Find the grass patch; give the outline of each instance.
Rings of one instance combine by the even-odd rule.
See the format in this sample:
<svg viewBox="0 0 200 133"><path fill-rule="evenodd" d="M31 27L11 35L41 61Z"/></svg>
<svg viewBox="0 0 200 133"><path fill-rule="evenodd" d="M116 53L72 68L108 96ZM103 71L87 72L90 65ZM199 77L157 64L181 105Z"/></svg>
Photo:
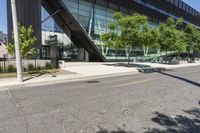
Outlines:
<svg viewBox="0 0 200 133"><path fill-rule="evenodd" d="M25 77L27 77L35 75L39 75L52 74L57 74L61 73L62 70L58 69L53 69L49 70L38 70L26 72L23 73L24 78ZM18 75L15 73L0 73L0 79L4 78L8 78L15 77Z"/></svg>

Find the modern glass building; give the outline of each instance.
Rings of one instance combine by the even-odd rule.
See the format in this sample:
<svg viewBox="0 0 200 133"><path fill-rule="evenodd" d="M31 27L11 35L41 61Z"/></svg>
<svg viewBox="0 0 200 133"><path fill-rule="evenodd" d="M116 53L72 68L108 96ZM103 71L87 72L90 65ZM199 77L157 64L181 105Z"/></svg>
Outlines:
<svg viewBox="0 0 200 133"><path fill-rule="evenodd" d="M26 26L33 25L35 31L35 35L38 39L36 46L38 50L38 54L41 57L51 57L51 46L48 42L50 36L56 36L58 41L57 42L59 54L57 56L62 59L70 60L89 61L102 61L118 59L126 59L126 54L124 50L120 50L116 52L116 50L105 47L103 43L100 38L100 36L108 31L107 27L109 23L113 21L112 14L117 11L121 12L125 15L131 14L137 12L148 16L149 21L151 26L154 27L160 22L165 21L169 16L175 19L183 17L185 24L192 24L196 26L196 27L200 27L200 13L185 3L181 0L17 0L17 6L19 23ZM142 51L139 49L135 49L133 56L137 56L142 55ZM8 0L8 12L10 15L10 4ZM9 35L12 31L12 27L8 27ZM11 23L12 22L11 17L8 17L8 22ZM149 52L153 52L153 50Z"/></svg>

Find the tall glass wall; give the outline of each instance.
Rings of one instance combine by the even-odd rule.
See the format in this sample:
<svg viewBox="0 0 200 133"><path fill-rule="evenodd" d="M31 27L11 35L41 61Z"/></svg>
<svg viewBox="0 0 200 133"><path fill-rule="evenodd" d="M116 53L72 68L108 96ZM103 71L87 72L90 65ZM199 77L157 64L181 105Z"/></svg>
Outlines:
<svg viewBox="0 0 200 133"><path fill-rule="evenodd" d="M78 51L76 47L72 44L70 39L61 29L56 23L52 17L48 17L51 15L42 7L41 8L41 19L43 20L47 20L42 23L42 57L45 58L50 58L51 56L51 45L49 39L50 41L50 36L56 36L57 38L58 53L58 57L59 59L70 60L77 60L78 53L76 52ZM49 19L46 19L47 18Z"/></svg>
<svg viewBox="0 0 200 133"><path fill-rule="evenodd" d="M111 3L107 0L96 0L94 4L94 0L61 0L67 8L74 16L82 26L94 42L96 45L101 51L104 56L108 59L115 59L117 55L119 57L126 58L126 54L124 50L123 50L116 52L116 50L106 48L100 38L101 35L107 32L108 28L107 28L109 23L113 21L113 20L112 16L115 11L119 11L119 10L124 14L129 14L133 12L133 9L132 11L126 10L128 9L124 7L120 7L120 6L113 3ZM142 55L142 50L138 49L133 52L137 54L138 55ZM157 25L156 22L157 21L153 21L150 23L151 27L155 27ZM154 19L149 19L152 20Z"/></svg>

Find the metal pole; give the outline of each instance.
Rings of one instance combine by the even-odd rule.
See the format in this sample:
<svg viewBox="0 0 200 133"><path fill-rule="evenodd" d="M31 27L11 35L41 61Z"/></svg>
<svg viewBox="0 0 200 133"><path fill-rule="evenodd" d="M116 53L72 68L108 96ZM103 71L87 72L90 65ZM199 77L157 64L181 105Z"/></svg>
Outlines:
<svg viewBox="0 0 200 133"><path fill-rule="evenodd" d="M22 62L20 54L20 48L18 34L18 24L17 17L16 8L16 4L15 0L11 0L12 17L13 21L14 38L15 46L16 62L17 70L17 78L19 82L23 82L22 67Z"/></svg>

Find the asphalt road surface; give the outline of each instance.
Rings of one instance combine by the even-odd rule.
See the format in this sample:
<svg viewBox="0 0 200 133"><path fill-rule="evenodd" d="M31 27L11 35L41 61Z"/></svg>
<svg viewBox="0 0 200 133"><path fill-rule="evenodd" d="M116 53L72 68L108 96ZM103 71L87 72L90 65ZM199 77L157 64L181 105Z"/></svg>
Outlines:
<svg viewBox="0 0 200 133"><path fill-rule="evenodd" d="M46 85L34 85L16 86L0 92L0 133L200 133L200 107L199 103L200 99L200 67L192 67L166 71L149 73L143 74L118 76L106 78L98 78L90 80L79 81Z"/></svg>

